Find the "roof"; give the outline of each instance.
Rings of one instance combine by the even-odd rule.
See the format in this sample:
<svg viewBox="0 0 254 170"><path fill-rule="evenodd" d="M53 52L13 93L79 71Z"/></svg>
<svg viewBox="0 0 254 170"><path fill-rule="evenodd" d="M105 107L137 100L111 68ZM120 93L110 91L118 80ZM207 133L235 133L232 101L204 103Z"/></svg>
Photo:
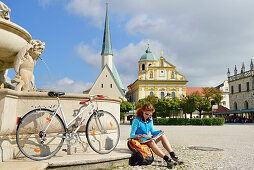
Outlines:
<svg viewBox="0 0 254 170"><path fill-rule="evenodd" d="M152 60L157 61L158 59L157 58L152 52L149 47L148 45L148 47L145 54L141 56L140 61L148 60Z"/></svg>
<svg viewBox="0 0 254 170"><path fill-rule="evenodd" d="M203 91L203 87L186 87L186 96L190 96L191 95L195 92L199 92L203 98L204 96Z"/></svg>
<svg viewBox="0 0 254 170"><path fill-rule="evenodd" d="M90 88L84 91L83 92L83 93L87 93L92 89Z"/></svg>
<svg viewBox="0 0 254 170"><path fill-rule="evenodd" d="M122 89L123 93L125 93L126 89L124 87L119 75L117 70L113 62L112 65L112 73L115 80L120 88Z"/></svg>
<svg viewBox="0 0 254 170"><path fill-rule="evenodd" d="M106 16L105 20L104 35L102 49L101 55L113 55L111 41L111 37L109 24L108 15L108 3L106 3Z"/></svg>
<svg viewBox="0 0 254 170"><path fill-rule="evenodd" d="M254 113L254 108L250 108L252 109L248 109L236 110L230 110L222 112L208 113L203 113L205 114L201 113L204 115L219 114L235 114L250 113Z"/></svg>
<svg viewBox="0 0 254 170"><path fill-rule="evenodd" d="M91 92L95 86L95 85L99 79L99 78L104 71L104 70L107 71L104 69L107 69L110 74L110 75L115 83L120 92L123 97L125 96L125 91L120 87L113 74L111 70L108 66L107 64L105 65L104 66L101 73L100 74L97 78L92 87L93 88L91 88L83 92L86 93L86 94Z"/></svg>
<svg viewBox="0 0 254 170"><path fill-rule="evenodd" d="M216 111L216 113L229 111L231 109L228 109L228 108L221 105L219 105L217 110L216 108L214 111L215 113Z"/></svg>

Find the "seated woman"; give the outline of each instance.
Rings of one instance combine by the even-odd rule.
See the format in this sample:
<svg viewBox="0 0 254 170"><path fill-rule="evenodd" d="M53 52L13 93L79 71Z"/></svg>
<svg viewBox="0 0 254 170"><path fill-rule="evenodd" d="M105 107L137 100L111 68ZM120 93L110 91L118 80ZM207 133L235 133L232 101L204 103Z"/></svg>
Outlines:
<svg viewBox="0 0 254 170"><path fill-rule="evenodd" d="M135 138L141 141L147 139L147 138L143 136L149 136L149 131L153 135L155 135L161 132L164 134L159 137L159 138L154 141L155 140L152 140L146 143L152 150L154 153L165 160L168 166L172 166L176 164L167 156L167 155L163 153L159 147L157 145L158 142L161 141L163 146L168 152L173 160L177 162L178 163L182 163L182 161L180 162L174 152L163 130L161 130L155 131L153 125L152 114L153 114L155 110L152 104L146 104L141 107L142 108L137 109L136 113L136 117L133 119L131 132L130 136L131 138Z"/></svg>

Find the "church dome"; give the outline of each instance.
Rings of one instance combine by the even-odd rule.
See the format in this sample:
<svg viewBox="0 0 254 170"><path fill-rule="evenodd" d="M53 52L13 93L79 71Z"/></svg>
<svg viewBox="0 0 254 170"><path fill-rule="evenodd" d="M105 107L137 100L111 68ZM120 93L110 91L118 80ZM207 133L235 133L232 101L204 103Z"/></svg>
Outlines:
<svg viewBox="0 0 254 170"><path fill-rule="evenodd" d="M156 56L154 55L153 54L149 47L148 47L145 54L141 56L140 61L149 60L154 60L154 61L158 60Z"/></svg>

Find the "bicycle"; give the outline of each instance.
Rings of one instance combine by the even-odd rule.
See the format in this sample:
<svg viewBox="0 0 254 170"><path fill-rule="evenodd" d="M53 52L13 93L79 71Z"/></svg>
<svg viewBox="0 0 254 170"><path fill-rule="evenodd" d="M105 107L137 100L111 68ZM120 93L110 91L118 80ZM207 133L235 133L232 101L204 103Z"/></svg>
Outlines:
<svg viewBox="0 0 254 170"><path fill-rule="evenodd" d="M71 146L75 144L79 141L81 141L78 131L84 124L87 117L89 118L86 124L86 136L88 143L92 149L96 152L100 154L106 154L111 152L117 145L119 141L120 134L119 125L115 117L110 113L106 111L102 110L98 110L98 107L95 108L94 102L96 99L105 98L101 95L90 95L88 100L82 101L81 100L80 104L90 103L86 106L82 107L77 115L71 120L67 124L64 113L62 109L59 97L66 94L63 92L59 92L49 91L48 96L52 97L56 97L58 104L57 108L53 111L49 109L43 108L39 108L32 110L22 117L18 117L18 123L16 137L17 144L21 152L27 157L34 160L43 160L48 159L55 155L59 151L63 144L64 140L66 140L67 145ZM90 110L83 119L83 120L79 118L83 112L90 108ZM62 118L56 113L60 110Z"/></svg>

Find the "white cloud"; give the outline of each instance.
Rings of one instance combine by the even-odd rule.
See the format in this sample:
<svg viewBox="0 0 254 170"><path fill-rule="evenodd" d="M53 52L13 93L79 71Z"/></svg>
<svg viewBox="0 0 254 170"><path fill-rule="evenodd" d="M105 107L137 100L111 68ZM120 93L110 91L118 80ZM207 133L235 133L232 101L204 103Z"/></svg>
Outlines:
<svg viewBox="0 0 254 170"><path fill-rule="evenodd" d="M126 28L130 34L141 34L159 42L177 56L175 61L167 60L173 64L184 74L189 81L188 86L203 86L218 85L227 79L226 74L228 66L232 71L236 63L240 69L242 61L248 66L254 53L253 45L254 39L254 23L249 16L254 16L254 12L250 7L254 5L254 1L245 1L245 4L238 0L233 2L228 0L224 1L215 0L210 2L204 1L165 1L159 0L155 2L148 0L141 0L137 3L131 0L127 3L123 2L125 7L122 12L131 13L131 19L126 23ZM145 8L138 4L146 4ZM120 7L120 3L117 3L118 7Z"/></svg>
<svg viewBox="0 0 254 170"><path fill-rule="evenodd" d="M134 82L138 77L138 62L140 58L145 52L147 48L147 40L143 40L136 44L132 43L131 43L125 47L119 50L113 50L114 55L113 57L113 61L117 68L120 75L122 81L125 87L130 84ZM100 51L95 50L90 46L83 43L81 43L77 46L76 50L78 51L78 55L88 64L95 67L95 68L100 69L101 67L101 58ZM173 64L177 57L174 53L171 52L169 48L167 48L162 44L158 41L150 40L150 48L154 55L158 58L160 57L160 51L163 50L164 52L164 58Z"/></svg>
<svg viewBox="0 0 254 170"><path fill-rule="evenodd" d="M176 0L178 1L152 0L111 0L110 9L111 13L118 16L125 16L125 30L132 36L138 36L153 40L158 45L150 43L151 50L158 56L160 50L163 49L165 57L168 61L175 65L178 71L185 76L189 82L186 86L215 86L227 79L226 74L228 66L233 73L234 65L237 65L239 71L243 61L247 68L254 53L254 21L252 17L254 13L253 7L254 1L250 0L241 1L221 0L206 1L200 0ZM128 85L132 79L136 79L138 75L138 67L137 62L146 49L146 45L145 41L141 40L136 45L130 42L127 46L120 49L114 49L114 61L122 78L124 85ZM105 5L102 1L96 0L71 0L67 9L74 14L91 18L96 24L100 19L103 23L105 14ZM100 54L89 45L80 45L79 53L87 63L100 68L101 61ZM111 24L116 24L118 19L122 21L122 17L114 17L114 23L111 20ZM130 35L123 35L123 37Z"/></svg>
<svg viewBox="0 0 254 170"><path fill-rule="evenodd" d="M97 51L90 46L91 45L85 44L82 42L77 46L76 45L75 49L77 52L79 56L80 57L88 64L93 66L98 69L102 68L101 67L101 58L100 51L96 52Z"/></svg>
<svg viewBox="0 0 254 170"><path fill-rule="evenodd" d="M64 78L53 83L49 82L44 85L43 85L42 89L52 90L56 90L61 91L75 93L82 93L83 91L88 89L92 87L93 83L91 82L85 82L87 83L80 81L76 82L73 80L67 77Z"/></svg>
<svg viewBox="0 0 254 170"><path fill-rule="evenodd" d="M53 1L57 1L55 0L38 0L39 4L40 5L44 8L45 8L50 5Z"/></svg>
<svg viewBox="0 0 254 170"><path fill-rule="evenodd" d="M92 23L97 26L102 27L103 21L104 16L105 18L105 4L100 0L71 0L66 6L66 10L72 14L84 17L90 18L92 19Z"/></svg>

